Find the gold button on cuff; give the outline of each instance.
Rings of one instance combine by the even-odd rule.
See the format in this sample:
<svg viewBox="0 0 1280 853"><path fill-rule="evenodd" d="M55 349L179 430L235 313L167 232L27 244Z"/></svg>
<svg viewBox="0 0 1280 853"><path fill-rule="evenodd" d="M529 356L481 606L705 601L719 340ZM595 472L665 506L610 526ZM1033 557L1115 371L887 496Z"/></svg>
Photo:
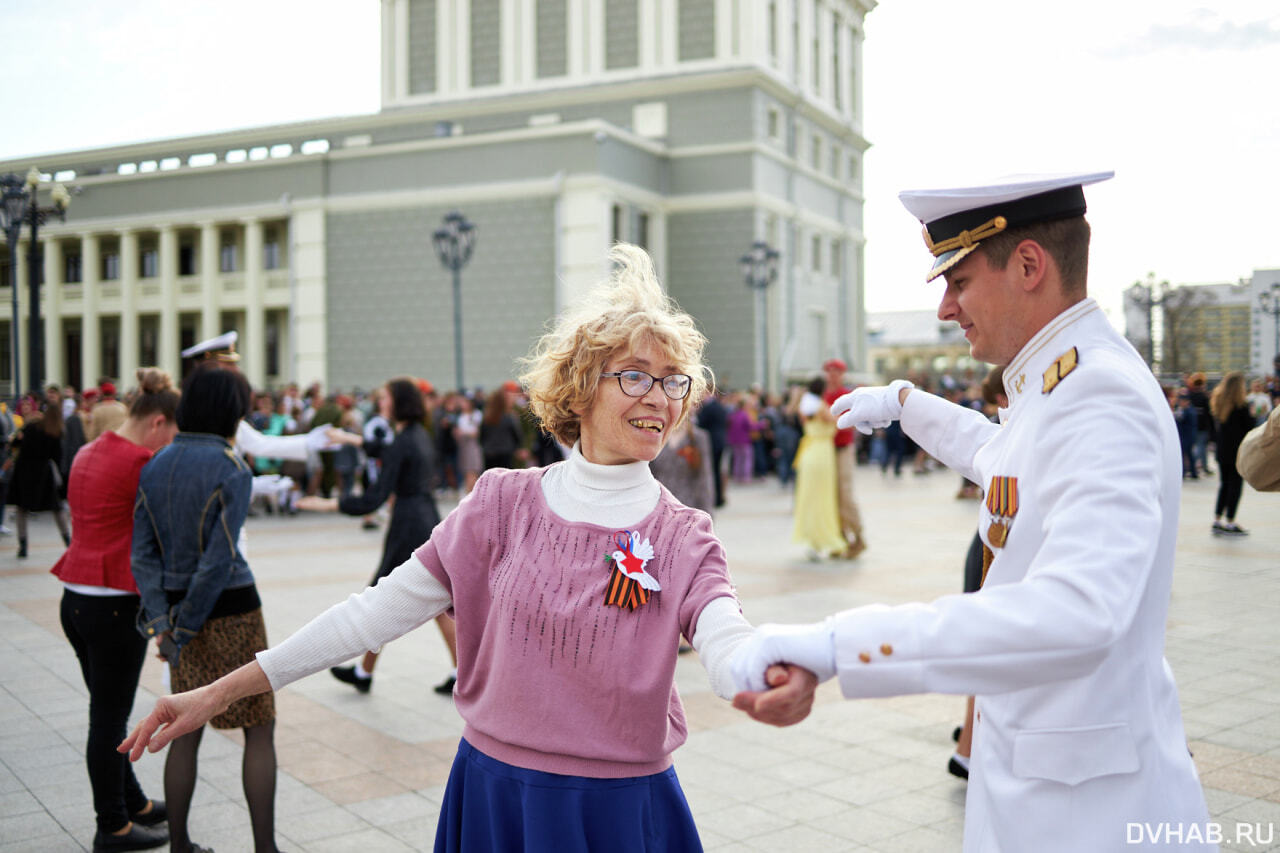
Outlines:
<svg viewBox="0 0 1280 853"><path fill-rule="evenodd" d="M155 631L153 627L148 629L148 634L150 635L154 635Z"/></svg>
<svg viewBox="0 0 1280 853"><path fill-rule="evenodd" d="M863 652L858 655L859 660L865 664L871 662L871 655L865 652Z"/></svg>
<svg viewBox="0 0 1280 853"><path fill-rule="evenodd" d="M893 653L893 649L892 645L886 643L880 646L880 650L881 654L885 656L889 656Z"/></svg>

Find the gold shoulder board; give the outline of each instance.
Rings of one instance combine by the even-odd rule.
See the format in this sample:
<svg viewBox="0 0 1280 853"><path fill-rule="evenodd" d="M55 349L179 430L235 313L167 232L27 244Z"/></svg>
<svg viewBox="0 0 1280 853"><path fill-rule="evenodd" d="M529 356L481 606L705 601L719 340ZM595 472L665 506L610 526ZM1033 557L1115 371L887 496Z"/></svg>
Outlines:
<svg viewBox="0 0 1280 853"><path fill-rule="evenodd" d="M1062 355L1044 372L1042 393L1047 394L1056 388L1058 384L1078 366L1078 349L1073 347Z"/></svg>

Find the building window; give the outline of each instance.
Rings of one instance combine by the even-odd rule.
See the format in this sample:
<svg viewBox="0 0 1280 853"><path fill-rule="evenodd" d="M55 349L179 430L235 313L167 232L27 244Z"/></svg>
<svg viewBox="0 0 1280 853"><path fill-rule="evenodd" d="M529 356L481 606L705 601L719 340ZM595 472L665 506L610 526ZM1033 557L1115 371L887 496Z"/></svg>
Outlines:
<svg viewBox="0 0 1280 853"><path fill-rule="evenodd" d="M237 247L235 243L231 242L223 242L220 249L219 258L219 268L220 272L225 273L235 272L238 268L237 259Z"/></svg>
<svg viewBox="0 0 1280 853"><path fill-rule="evenodd" d="M158 276L158 253L156 249L152 248L145 248L140 253L139 265L140 277L145 278L153 278Z"/></svg>
<svg viewBox="0 0 1280 853"><path fill-rule="evenodd" d="M187 243L179 246L178 255L178 274L181 276L191 276L196 274L196 248L193 244Z"/></svg>
<svg viewBox="0 0 1280 853"><path fill-rule="evenodd" d="M830 163L830 173L832 178L836 180L840 180L840 168L843 157L841 148L837 145L833 145L831 150Z"/></svg>
<svg viewBox="0 0 1280 853"><path fill-rule="evenodd" d="M776 66L778 58L778 34L777 19L778 13L776 0L770 0L767 11L768 43L769 56L775 66Z"/></svg>
<svg viewBox="0 0 1280 853"><path fill-rule="evenodd" d="M822 166L822 159L823 145L822 138L815 133L812 138L811 145L811 162L815 170L821 170Z"/></svg>
<svg viewBox="0 0 1280 853"><path fill-rule="evenodd" d="M813 272L818 273L822 271L821 257L822 255L822 240L821 236L816 234L812 237L811 244L811 262Z"/></svg>
<svg viewBox="0 0 1280 853"><path fill-rule="evenodd" d="M64 283L79 283L83 281L82 257L78 251L73 252L68 252L64 254Z"/></svg>
<svg viewBox="0 0 1280 853"><path fill-rule="evenodd" d="M856 155L849 155L847 167L847 180L852 183L857 181L859 177L858 162Z"/></svg>
<svg viewBox="0 0 1280 853"><path fill-rule="evenodd" d="M830 274L834 277L838 277L841 275L843 266L842 259L843 246L841 241L836 240L831 242L830 261Z"/></svg>
<svg viewBox="0 0 1280 853"><path fill-rule="evenodd" d="M101 278L105 281L114 281L120 279L120 260L118 252L114 251L105 251L102 255L101 259L102 265L102 271Z"/></svg>
<svg viewBox="0 0 1280 853"><path fill-rule="evenodd" d="M159 365L158 342L158 317L142 317L139 324L139 356L142 365Z"/></svg>
<svg viewBox="0 0 1280 853"><path fill-rule="evenodd" d="M812 14L812 45L811 49L812 89L817 93L820 89L821 45L820 40L821 0L814 0Z"/></svg>
<svg viewBox="0 0 1280 853"><path fill-rule="evenodd" d="M780 123L781 123L779 111L775 107L770 107L767 112L767 130L769 138L776 140L780 140Z"/></svg>
<svg viewBox="0 0 1280 853"><path fill-rule="evenodd" d="M643 249L648 250L649 246L649 214L644 212L638 212L636 219L636 230L634 243Z"/></svg>
<svg viewBox="0 0 1280 853"><path fill-rule="evenodd" d="M832 79L833 91L833 101L837 109L842 109L842 73L840 59L841 52L840 48L841 22L837 17L833 19L831 49L833 75Z"/></svg>
<svg viewBox="0 0 1280 853"><path fill-rule="evenodd" d="M623 211L621 205L613 204L611 210L611 243L617 243L624 240L625 236L623 230Z"/></svg>
<svg viewBox="0 0 1280 853"><path fill-rule="evenodd" d="M265 235L265 239L263 247L263 268L267 270L274 270L281 268L281 258L280 245L276 229L268 229Z"/></svg>
<svg viewBox="0 0 1280 853"><path fill-rule="evenodd" d="M276 311L267 314L265 332L266 375L276 377L280 376L280 357L281 353L280 328L280 315Z"/></svg>

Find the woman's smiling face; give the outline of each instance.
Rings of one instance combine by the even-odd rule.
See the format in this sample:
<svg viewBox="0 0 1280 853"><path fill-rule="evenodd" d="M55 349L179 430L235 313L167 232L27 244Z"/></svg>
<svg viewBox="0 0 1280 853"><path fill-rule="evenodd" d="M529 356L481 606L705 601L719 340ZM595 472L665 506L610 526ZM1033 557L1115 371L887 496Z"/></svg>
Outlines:
<svg viewBox="0 0 1280 853"><path fill-rule="evenodd" d="M685 400L670 399L657 380L642 397L630 397L624 393L617 378L600 378L590 406L581 415L580 441L582 453L588 461L598 464L622 464L640 461L650 461L657 457L682 413ZM615 355L606 362L602 372L640 370L659 378L682 371L662 349L651 341L635 350Z"/></svg>

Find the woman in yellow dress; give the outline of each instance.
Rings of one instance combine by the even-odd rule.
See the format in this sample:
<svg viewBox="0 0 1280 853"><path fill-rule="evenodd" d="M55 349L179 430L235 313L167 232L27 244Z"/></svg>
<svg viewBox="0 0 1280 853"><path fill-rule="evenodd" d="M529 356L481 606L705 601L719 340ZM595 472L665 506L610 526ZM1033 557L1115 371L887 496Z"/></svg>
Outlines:
<svg viewBox="0 0 1280 853"><path fill-rule="evenodd" d="M821 396L825 383L821 377L812 381L798 404L798 410L803 426L803 433L794 462L796 480L794 510L793 541L806 545L810 559L817 560L823 556L843 553L848 545L842 533L839 515L837 484L836 453L834 443L835 421Z"/></svg>

